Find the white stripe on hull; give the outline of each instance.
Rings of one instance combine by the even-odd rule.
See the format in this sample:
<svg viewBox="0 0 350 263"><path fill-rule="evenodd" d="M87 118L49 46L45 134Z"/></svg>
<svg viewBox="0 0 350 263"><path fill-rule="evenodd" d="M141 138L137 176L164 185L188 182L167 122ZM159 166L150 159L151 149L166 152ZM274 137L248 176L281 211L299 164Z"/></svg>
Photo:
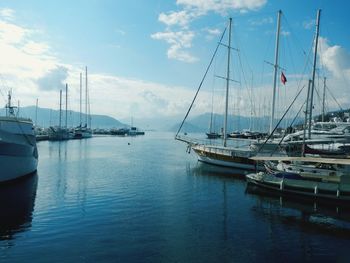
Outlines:
<svg viewBox="0 0 350 263"><path fill-rule="evenodd" d="M3 182L16 179L20 177L31 173L36 171L37 167L38 161L34 156L24 156L26 157L18 156L12 156L0 155L0 182Z"/></svg>
<svg viewBox="0 0 350 263"><path fill-rule="evenodd" d="M200 156L198 154L198 160L206 163L216 165L228 167L235 168L244 169L253 170L257 169L255 165L239 163L237 162L232 162L220 160L214 159L208 157Z"/></svg>

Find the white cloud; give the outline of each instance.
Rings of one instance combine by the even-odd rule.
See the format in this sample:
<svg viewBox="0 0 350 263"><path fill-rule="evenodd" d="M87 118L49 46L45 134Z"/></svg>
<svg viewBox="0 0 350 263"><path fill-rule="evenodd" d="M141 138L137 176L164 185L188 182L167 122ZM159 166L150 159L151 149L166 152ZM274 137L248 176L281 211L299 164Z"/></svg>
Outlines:
<svg viewBox="0 0 350 263"><path fill-rule="evenodd" d="M119 29L115 29L115 32L118 33L118 34L123 36L127 34L126 33L124 30Z"/></svg>
<svg viewBox="0 0 350 263"><path fill-rule="evenodd" d="M287 31L282 30L280 34L283 36L285 36L285 37L290 35L290 33L291 32Z"/></svg>
<svg viewBox="0 0 350 263"><path fill-rule="evenodd" d="M309 19L311 20L304 21L303 24L303 28L309 30L315 27L315 19Z"/></svg>
<svg viewBox="0 0 350 263"><path fill-rule="evenodd" d="M90 97L92 98L92 109L94 109L94 105L105 105L99 109L99 113L111 115L113 111L113 117L119 118L129 118L133 115L139 118L152 118L155 116L161 116L159 117L170 116L183 115L187 109L194 95L193 91L180 87L168 86L156 83L101 74L89 74ZM202 107L200 110L204 110Z"/></svg>
<svg viewBox="0 0 350 263"><path fill-rule="evenodd" d="M268 24L272 24L274 21L275 20L271 17L263 17L265 18L257 19L251 19L249 20L249 24L253 26L260 26Z"/></svg>
<svg viewBox="0 0 350 263"><path fill-rule="evenodd" d="M195 36L194 32L190 31L180 31L176 32L169 31L165 32L159 32L151 35L152 39L162 40L166 41L170 46L167 53L168 57L169 58L190 63L197 61L197 59L188 52L185 50L192 46L192 40Z"/></svg>
<svg viewBox="0 0 350 263"><path fill-rule="evenodd" d="M7 8L3 8L1 9L0 10L0 17L6 20L13 20L14 18L15 11L11 9Z"/></svg>
<svg viewBox="0 0 350 263"><path fill-rule="evenodd" d="M150 35L154 39L166 41L170 46L167 51L168 58L190 63L197 61L198 59L191 55L190 50L191 45L194 36L192 31L189 28L192 21L211 12L217 13L221 15L226 15L228 12L236 10L236 11L245 12L253 10L257 10L266 4L267 0L189 0L177 0L176 4L182 9L178 11L170 11L166 13L162 12L157 19L168 27L165 32L160 32ZM184 35L190 36L190 43L185 47L184 45L180 44ZM172 28L173 26L180 27L182 31L172 32ZM217 31L207 32L211 34L217 34ZM169 39L169 33L172 33L171 39ZM209 40L211 37L206 36Z"/></svg>
<svg viewBox="0 0 350 263"><path fill-rule="evenodd" d="M186 27L189 23L190 22L193 15L187 11L185 10L181 10L183 11L176 12L172 11L167 14L163 13L160 14L158 18L159 21L167 25L168 26L178 25L182 27Z"/></svg>
<svg viewBox="0 0 350 263"><path fill-rule="evenodd" d="M267 0L234 0L236 1L230 0L177 0L177 5L182 5L186 8L194 8L202 12L202 13L206 13L210 11L213 11L221 14L226 13L230 10L257 10L262 7L266 4Z"/></svg>
<svg viewBox="0 0 350 263"><path fill-rule="evenodd" d="M326 38L319 37L319 55L321 62L326 68L329 71L336 77L339 78L344 76L349 77L350 69L350 54L347 50L342 47L338 45L330 46Z"/></svg>

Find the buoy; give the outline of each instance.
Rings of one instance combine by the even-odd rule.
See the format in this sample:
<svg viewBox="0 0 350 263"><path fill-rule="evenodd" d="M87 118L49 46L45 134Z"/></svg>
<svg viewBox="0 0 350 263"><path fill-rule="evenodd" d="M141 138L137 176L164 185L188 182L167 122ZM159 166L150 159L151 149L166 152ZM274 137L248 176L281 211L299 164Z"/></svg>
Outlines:
<svg viewBox="0 0 350 263"><path fill-rule="evenodd" d="M128 142L128 145L130 145L130 142Z"/></svg>

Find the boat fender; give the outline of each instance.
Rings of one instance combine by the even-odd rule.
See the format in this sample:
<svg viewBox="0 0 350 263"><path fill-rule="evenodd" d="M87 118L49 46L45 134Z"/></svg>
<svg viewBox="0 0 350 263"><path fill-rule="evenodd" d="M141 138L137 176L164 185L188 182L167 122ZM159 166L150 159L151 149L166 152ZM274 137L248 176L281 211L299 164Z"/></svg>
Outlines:
<svg viewBox="0 0 350 263"><path fill-rule="evenodd" d="M186 151L189 155L191 151L191 149L190 144L189 146L188 144Z"/></svg>

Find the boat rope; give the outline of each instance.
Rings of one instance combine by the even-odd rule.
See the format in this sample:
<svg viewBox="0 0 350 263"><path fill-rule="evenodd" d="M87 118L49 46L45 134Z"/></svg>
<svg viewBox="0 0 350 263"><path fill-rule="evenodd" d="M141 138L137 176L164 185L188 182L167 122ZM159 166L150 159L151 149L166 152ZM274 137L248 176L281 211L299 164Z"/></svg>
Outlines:
<svg viewBox="0 0 350 263"><path fill-rule="evenodd" d="M268 141L272 136L273 134L276 130L288 112L298 97L301 93L301 92L305 87L304 85L299 91L297 95L293 100L283 115L274 128L267 138L266 138L264 142L259 148L257 152L258 153L260 152L263 147Z"/></svg>
<svg viewBox="0 0 350 263"><path fill-rule="evenodd" d="M304 101L304 102L301 106L298 112L290 124L289 127L292 127L294 123L298 117L301 111L306 103L306 101ZM280 146L287 134L288 133L284 133L284 134L280 140L276 148L277 149L275 149L271 152L270 156L272 156Z"/></svg>
<svg viewBox="0 0 350 263"><path fill-rule="evenodd" d="M195 101L200 90L208 72L210 68L215 57L219 47L222 43L221 43L226 31L227 27L226 27L223 32L220 39L212 56L209 64L201 81L193 99L187 112L177 132L175 136L175 139L177 139L178 135L182 128L184 124Z"/></svg>

